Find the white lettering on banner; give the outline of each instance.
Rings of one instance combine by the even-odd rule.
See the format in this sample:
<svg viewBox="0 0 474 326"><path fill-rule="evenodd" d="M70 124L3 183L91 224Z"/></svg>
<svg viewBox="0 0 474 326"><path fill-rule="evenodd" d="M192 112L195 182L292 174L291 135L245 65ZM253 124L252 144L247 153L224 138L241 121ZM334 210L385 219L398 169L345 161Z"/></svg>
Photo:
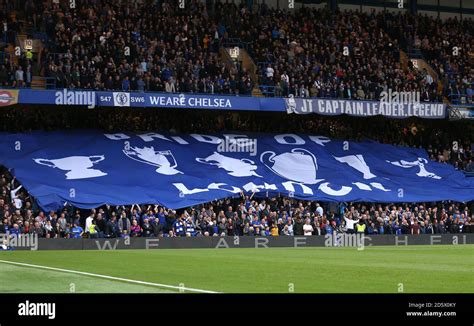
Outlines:
<svg viewBox="0 0 474 326"><path fill-rule="evenodd" d="M363 183L359 182L353 182L352 184L356 185L360 190L372 191L371 187Z"/></svg>
<svg viewBox="0 0 474 326"><path fill-rule="evenodd" d="M141 138L142 138L143 141L148 142L153 141L155 138L164 140L168 141L172 141L165 136L160 134L154 133L146 133L144 134L138 134L137 136Z"/></svg>
<svg viewBox="0 0 474 326"><path fill-rule="evenodd" d="M386 189L383 185L377 182L371 182L370 185L377 189L381 190L385 192L389 192L391 191L390 189Z"/></svg>
<svg viewBox="0 0 474 326"><path fill-rule="evenodd" d="M151 96L149 97L151 105L164 106L176 106L174 107L186 106L186 101L185 97L173 96L166 97L162 96Z"/></svg>
<svg viewBox="0 0 474 326"><path fill-rule="evenodd" d="M309 139L315 143L324 147L325 145L325 143L327 143L331 142L330 138L323 136L309 136Z"/></svg>
<svg viewBox="0 0 474 326"><path fill-rule="evenodd" d="M104 134L104 136L111 140L119 140L130 139L131 137L126 135L122 133L117 133L115 134Z"/></svg>
<svg viewBox="0 0 474 326"><path fill-rule="evenodd" d="M264 181L265 189L268 190L276 190L278 189L275 184L269 184L265 182Z"/></svg>
<svg viewBox="0 0 474 326"><path fill-rule="evenodd" d="M253 139L248 139L250 138L246 135L238 134L223 134L224 138L225 139L220 141L222 142L225 140L229 141L231 143L235 143L240 146L246 146L244 145L248 142L252 142L256 141Z"/></svg>
<svg viewBox="0 0 474 326"><path fill-rule="evenodd" d="M211 190L221 190L233 193L240 193L241 188L223 183L212 183L207 186L207 188L200 188L188 189L187 186L182 183L172 183L179 191L182 195L189 195L197 193L204 192ZM319 185L318 190L328 195L335 196L344 196L350 193L353 188L349 186L340 186L340 189L336 190L331 187L329 182L325 182ZM314 193L313 189L302 183L288 181L280 183L287 192L292 193L296 192L295 185L298 185L304 195L313 195ZM270 189L276 191L279 189L275 184L269 185L265 183L265 185L257 185L251 182L246 184L242 188L246 191L253 191L258 192L263 189L267 190ZM378 184L382 189L384 191L390 191L383 188L383 185ZM222 188L222 186L230 186L231 189ZM369 187L366 185L360 184L357 186L364 185L361 187ZM371 185L376 188L372 183Z"/></svg>
<svg viewBox="0 0 474 326"><path fill-rule="evenodd" d="M218 137L209 135L195 134L191 134L189 135L198 141L212 144L216 144L217 145L221 143L222 139Z"/></svg>
<svg viewBox="0 0 474 326"><path fill-rule="evenodd" d="M230 99L217 98L201 97L191 97L187 98L184 94L177 96L149 96L150 104L154 106L163 106L186 107L195 107L218 108L232 108L232 104Z"/></svg>
<svg viewBox="0 0 474 326"><path fill-rule="evenodd" d="M279 144L292 145L301 145L305 144L305 141L299 136L295 134L283 134L279 135L275 135L274 138ZM294 142L289 142L285 139L287 138L294 140L292 141Z"/></svg>
<svg viewBox="0 0 474 326"><path fill-rule="evenodd" d="M363 103L361 103L357 102L356 104L355 102L356 110L355 114L358 115L363 115L364 111L364 107Z"/></svg>
<svg viewBox="0 0 474 326"><path fill-rule="evenodd" d="M303 100L303 105L301 109L303 113L309 113L313 112L313 108L312 104L313 100Z"/></svg>
<svg viewBox="0 0 474 326"><path fill-rule="evenodd" d="M209 183L208 189L213 190L221 190L233 193L240 193L241 191L241 189L237 187L233 186L230 186L233 188L231 189L222 188L221 186L225 186L228 184L224 183L211 183L210 185Z"/></svg>
<svg viewBox="0 0 474 326"><path fill-rule="evenodd" d="M150 142L156 139L161 139L169 141L173 140L177 143L186 145L190 144L180 136L172 136L168 138L162 134L154 133L138 134L129 135L122 133L104 134L103 135L111 140L121 140L130 139L134 136L141 138L143 141ZM200 142L218 145L227 138L232 140L236 140L241 144L243 140L254 141L254 139L250 139L248 135L240 134L222 134L223 138L211 135L201 134L189 134L189 136ZM307 143L303 138L295 134L280 134L273 137L279 144L286 145L303 145ZM331 139L324 136L308 136L309 140L319 145L324 147L326 143L330 143Z"/></svg>
<svg viewBox="0 0 474 326"><path fill-rule="evenodd" d="M337 190L332 189L329 185L329 182L324 182L326 183L322 183L318 188L318 189L327 194L335 196L342 196L346 195L350 193L352 189L352 187L344 186L341 187L341 189Z"/></svg>
<svg viewBox="0 0 474 326"><path fill-rule="evenodd" d="M301 188L304 194L313 195L313 190L304 184L302 183L288 181L282 183L283 187L289 192L295 192L295 188L294 185L299 185Z"/></svg>
<svg viewBox="0 0 474 326"><path fill-rule="evenodd" d="M182 138L177 136L172 136L171 138L176 141L176 142L180 144L185 145L190 144Z"/></svg>
<svg viewBox="0 0 474 326"><path fill-rule="evenodd" d="M333 113L333 107L331 101L326 101L325 103L326 111L329 114Z"/></svg>
<svg viewBox="0 0 474 326"><path fill-rule="evenodd" d="M269 170L288 181L275 184L262 181L263 184L251 182L243 184L231 184L212 182L203 187L189 189L185 183L173 183L181 196L192 195L198 193L212 191L224 191L236 194L243 190L247 192L251 191L255 192L268 191L295 193L297 184L301 195L312 195L319 192L332 196L344 196L350 193L354 188L371 192L375 189L386 192L392 191L379 182L371 182L367 184L360 182L349 182L349 185L331 184L325 180L316 178L318 168L317 159L315 154L303 148L294 148L290 151L279 153L268 151L262 153L260 159ZM372 179L377 177L371 171L362 154L339 157L332 156L336 161L347 164L352 168L362 173L364 179ZM238 141L245 141L249 139L247 135L235 134L223 134L222 137L203 134L189 134L196 142L218 145L222 143L223 138ZM162 141L172 142L183 145L189 144L183 137L173 136L169 137L156 133L134 135L145 142ZM273 136L276 142L283 145L303 145L307 142L303 137L296 134L279 134ZM261 176L254 173L242 172L240 168L245 167L240 161L239 169L235 170L226 165L222 167L231 175L239 177L244 176ZM322 136L307 136L310 141L321 146L331 142L329 138ZM117 132L116 134L104 134L109 140L120 140L129 139L133 136ZM405 164L410 166L419 166L421 170L418 176L426 176L421 163ZM168 158L168 165L177 166L177 162L174 158ZM240 160L231 157L223 157L232 164ZM170 151L166 151L162 153L171 156ZM209 158L197 160L202 163ZM428 175L433 178L438 176Z"/></svg>
<svg viewBox="0 0 474 326"><path fill-rule="evenodd" d="M299 237L295 236L293 240L294 240L294 247L306 246L306 237Z"/></svg>
<svg viewBox="0 0 474 326"><path fill-rule="evenodd" d="M327 115L337 115L346 114L354 116L373 116L380 115L403 118L408 116L433 117L443 117L445 105L441 103L426 103L408 102L402 97L402 102L366 101L334 100L325 100L321 99L317 100L309 99L291 99L291 103L287 100L287 109L288 113L296 113L307 114L312 112ZM290 103L293 107L290 108Z"/></svg>
<svg viewBox="0 0 474 326"><path fill-rule="evenodd" d="M221 248L229 248L229 246L226 240L222 236L222 239L221 237L215 247L216 249Z"/></svg>
<svg viewBox="0 0 474 326"><path fill-rule="evenodd" d="M255 238L255 248L268 248L268 245L269 239L265 238Z"/></svg>
<svg viewBox="0 0 474 326"><path fill-rule="evenodd" d="M188 99L189 106L194 107L205 107L226 108L230 108L232 107L231 102L229 99L225 99L213 98L215 99L207 98L194 98L192 97Z"/></svg>
<svg viewBox="0 0 474 326"><path fill-rule="evenodd" d="M261 185L257 185L251 181L243 186L243 189L248 192L252 191L253 192L259 192L261 188L262 189L265 189L265 186Z"/></svg>
<svg viewBox="0 0 474 326"><path fill-rule="evenodd" d="M206 192L210 190L206 188L199 188L189 189L182 183L173 183L174 186L184 195L189 195L202 192Z"/></svg>
<svg viewBox="0 0 474 326"><path fill-rule="evenodd" d="M319 113L324 114L325 112L324 104L324 100L317 100L317 111L318 109Z"/></svg>
<svg viewBox="0 0 474 326"><path fill-rule="evenodd" d="M251 181L243 186L243 189L248 192L251 191L259 192L261 190L259 189L272 190L276 190L278 189L276 185L274 184L269 184L265 182L264 181L264 185L257 185Z"/></svg>

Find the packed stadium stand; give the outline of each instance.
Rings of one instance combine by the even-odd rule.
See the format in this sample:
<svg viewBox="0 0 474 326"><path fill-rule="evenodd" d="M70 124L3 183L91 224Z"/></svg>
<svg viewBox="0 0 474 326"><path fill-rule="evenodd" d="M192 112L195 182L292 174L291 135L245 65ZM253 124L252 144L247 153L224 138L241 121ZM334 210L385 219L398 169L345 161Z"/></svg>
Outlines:
<svg viewBox="0 0 474 326"><path fill-rule="evenodd" d="M463 101L472 102L473 23L471 18L441 20L422 14L414 15L410 13L362 12L349 10L333 12L327 9L303 8L293 10L271 8L263 3L250 12L245 4L220 3L210 6L193 0L182 10L168 1L84 1L78 8L71 9L68 2L40 1L28 0L14 16L4 5L2 19L10 25L7 40L12 47L19 35L31 30L43 39L41 49L29 60L26 53L17 61L5 55L1 83L15 87L31 85L33 74L47 79L51 87L190 93L252 94L252 89L259 86L266 95L358 99L378 99L382 91L419 91L423 101L441 101L445 98L458 102ZM250 64L235 63L219 50L231 44L241 46L243 51L249 55ZM413 66L412 61L399 58L408 54L427 60L429 69Z"/></svg>
<svg viewBox="0 0 474 326"><path fill-rule="evenodd" d="M300 6L295 9L279 8L260 2L249 8L247 3L189 1L183 10L170 1L115 1L101 0L77 1L79 7L71 8L68 1L38 0L0 1L0 21L9 27L3 32L0 75L0 88L76 89L197 94L223 94L240 96L315 98L333 98L351 100L379 100L382 92L417 92L422 102L473 105L474 42L472 18L439 18L420 13L373 10L335 9L318 6ZM44 212L6 167L0 173L0 233L35 233L42 237L117 237L130 236L310 235L355 231L347 226L357 222L366 225L364 233L370 234L474 233L474 202L461 203L450 201L423 203L325 203L284 197L264 198L246 194L237 197L219 200L178 211L157 205L107 206L85 211L69 205L56 212ZM173 133L252 132L295 132L358 141L370 139L381 143L427 149L430 160L454 166L468 175L474 173L474 124L470 122L431 121L414 118L399 120L376 117L366 118L287 115L261 112L167 111L64 108L13 106L2 109L0 116L0 131L15 132L91 129L113 132L164 131ZM15 48L26 40L32 38L36 48L15 55ZM236 48L239 53L235 59L231 50Z"/></svg>

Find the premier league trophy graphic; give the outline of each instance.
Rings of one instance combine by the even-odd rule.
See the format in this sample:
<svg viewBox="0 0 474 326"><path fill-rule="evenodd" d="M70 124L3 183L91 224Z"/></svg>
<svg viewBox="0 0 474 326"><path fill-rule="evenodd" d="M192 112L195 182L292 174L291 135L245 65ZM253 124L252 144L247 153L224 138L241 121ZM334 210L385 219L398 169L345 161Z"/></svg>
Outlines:
<svg viewBox="0 0 474 326"><path fill-rule="evenodd" d="M66 179L84 179L89 178L100 177L108 174L97 169L91 169L94 165L104 160L106 156L102 155L95 155L93 156L73 156L57 159L51 159L38 158L33 160L38 164L44 165L53 168L57 168L64 171L68 171L66 174Z"/></svg>
<svg viewBox="0 0 474 326"><path fill-rule="evenodd" d="M145 147L141 148L137 147L134 147L127 150L123 150L124 154L128 157L139 162L151 165L157 166L156 172L161 174L168 175L174 175L182 172L176 169L177 163L173 155L170 150L164 151L155 151L154 147Z"/></svg>

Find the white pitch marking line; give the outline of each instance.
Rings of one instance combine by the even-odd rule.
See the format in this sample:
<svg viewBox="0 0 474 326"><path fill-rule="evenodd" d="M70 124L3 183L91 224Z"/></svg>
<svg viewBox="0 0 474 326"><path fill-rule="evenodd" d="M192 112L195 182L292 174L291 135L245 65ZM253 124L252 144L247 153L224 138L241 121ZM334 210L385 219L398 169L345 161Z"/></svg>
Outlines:
<svg viewBox="0 0 474 326"><path fill-rule="evenodd" d="M125 282L144 285L173 289L178 290L182 290L201 293L220 293L213 291L199 289L176 286L169 285L129 279L98 274L65 269L46 266L37 265L17 262L8 261L4 260L0 260L0 263L4 263L9 264L21 266L49 270L62 272L75 274L88 276Z"/></svg>

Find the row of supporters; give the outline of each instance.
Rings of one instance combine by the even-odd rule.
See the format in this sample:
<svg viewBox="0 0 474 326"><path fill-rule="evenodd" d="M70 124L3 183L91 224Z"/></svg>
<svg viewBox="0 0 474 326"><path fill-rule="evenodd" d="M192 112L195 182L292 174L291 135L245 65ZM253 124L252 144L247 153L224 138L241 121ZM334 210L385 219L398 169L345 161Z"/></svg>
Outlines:
<svg viewBox="0 0 474 326"><path fill-rule="evenodd" d="M472 102L473 90L469 59L474 25L471 19L448 19L443 21L420 15L385 13L367 13L348 11L332 13L325 9L304 8L287 12L261 4L252 12L244 5L215 2L213 6L206 6L198 1L189 1L183 9L173 1L130 3L126 1L112 3L105 0L96 0L71 9L68 2L27 1L25 15L30 26L45 33L49 38L39 56L41 62L36 70L32 66L36 60L27 53L17 62L6 57L0 70L0 84L18 87L31 84L33 70L53 79L57 87L96 89L236 94L250 94L256 82L238 61L235 65L226 65L218 57L219 47L228 45L233 39L240 39L249 54L258 65L258 83L273 87L269 95L287 95L359 99L378 99L381 92L386 90L420 92L423 101L442 101L444 96L456 101ZM400 64L399 49L419 49L434 70L418 69L410 63L407 69ZM20 32L23 26L5 12L3 16L12 32Z"/></svg>
<svg viewBox="0 0 474 326"><path fill-rule="evenodd" d="M33 206L28 202L24 208L17 209L0 199L0 216L2 220L0 231L14 236L19 234L32 233L49 238L59 237L68 238L89 237L93 238L134 236L138 237L211 236L233 235L250 236L260 235L266 236L321 235L335 232L362 233L371 235L382 234L415 234L474 233L474 203L465 204L450 202L419 204L353 204L349 203L329 204L301 201L282 197L274 198L256 199L242 194L242 198L223 200L176 211L155 205L138 205L115 207L108 206L87 212L70 206L57 213L53 211L46 214Z"/></svg>

